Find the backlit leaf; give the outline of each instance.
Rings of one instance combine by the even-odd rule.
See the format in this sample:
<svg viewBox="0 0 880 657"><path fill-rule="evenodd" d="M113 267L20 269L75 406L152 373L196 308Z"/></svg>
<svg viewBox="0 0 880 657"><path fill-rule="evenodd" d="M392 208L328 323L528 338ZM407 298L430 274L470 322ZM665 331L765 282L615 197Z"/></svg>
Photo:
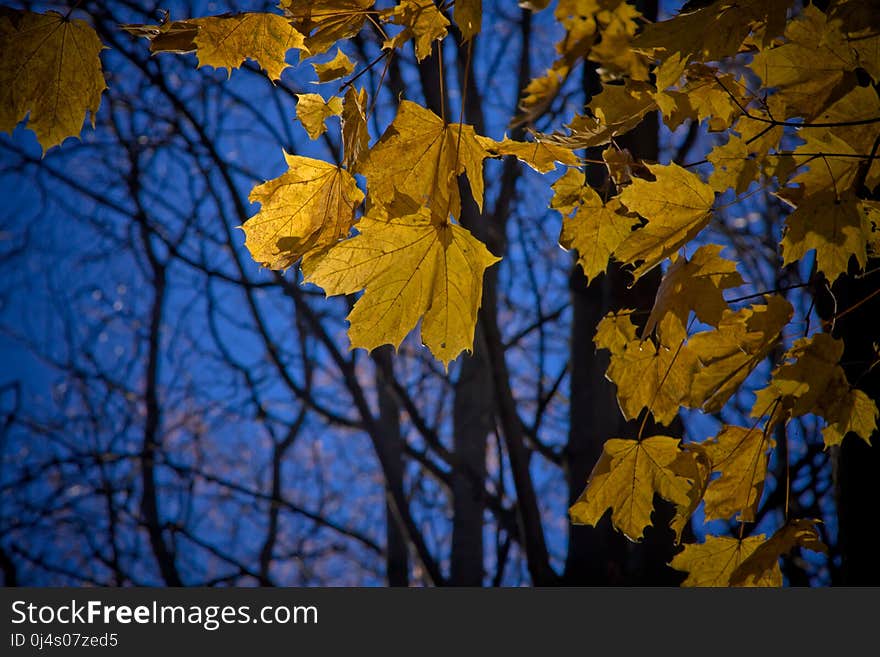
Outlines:
<svg viewBox="0 0 880 657"><path fill-rule="evenodd" d="M440 215L452 214L458 216L460 209L460 196L456 176L466 172L475 201L482 208L483 186L482 161L488 154L478 141L472 126L459 124L448 124L430 111L410 101L401 101L396 118L370 152L359 170L367 177L370 197L390 205L398 195L409 197L432 208L433 213Z"/></svg>
<svg viewBox="0 0 880 657"><path fill-rule="evenodd" d="M347 235L353 223L355 210L364 197L352 176L346 171L326 162L309 158L284 154L289 170L278 177L254 188L249 197L250 201L262 204L261 210L242 226L246 236L246 245L254 260L271 269L286 269L302 258L326 248Z"/></svg>
<svg viewBox="0 0 880 657"><path fill-rule="evenodd" d="M781 338L781 330L792 318L793 308L782 296L768 296L767 305L759 305L741 309L737 311L725 310L716 330L697 333L689 339L688 344L700 365L694 377L690 392L690 406L709 412L717 412L737 389L753 369L766 357Z"/></svg>
<svg viewBox="0 0 880 657"><path fill-rule="evenodd" d="M665 323L662 341L669 346L676 346L686 338L688 322L691 311L704 323L717 326L728 306L723 297L723 290L744 284L742 278L736 271L736 262L719 257L724 247L712 244L700 247L689 261L682 257L675 259L665 274L657 291L654 305L645 328L645 333L649 334L666 318L672 320Z"/></svg>
<svg viewBox="0 0 880 657"><path fill-rule="evenodd" d="M852 387L847 380L845 373L839 362L843 354L843 342L826 333L818 333L808 338L799 339L785 355L783 363L774 370L769 385L756 393L756 400L753 409L753 416L763 415L777 399L785 416L796 417L811 413L824 417L827 423L822 435L827 446L839 444L847 433L852 431L868 442L877 425L878 409L872 400L863 392Z"/></svg>
<svg viewBox="0 0 880 657"><path fill-rule="evenodd" d="M688 578L682 583L683 587L729 587L731 576L736 570L765 540L765 535L756 535L740 539L723 536L707 536L704 543L686 545L683 551L676 555L670 563L671 567L677 570L688 573ZM781 570L777 563L775 567L764 572L752 585L778 587L783 583Z"/></svg>
<svg viewBox="0 0 880 657"><path fill-rule="evenodd" d="M325 52L340 40L352 37L360 31L375 0L280 0L279 6L294 26L305 38L305 46L310 55L317 55Z"/></svg>
<svg viewBox="0 0 880 657"><path fill-rule="evenodd" d="M359 234L332 247L321 257L302 263L305 280L323 288L328 295L363 293L348 316L351 346L371 350L383 344L399 345L421 319L421 339L435 357L447 365L463 351L472 349L474 331L482 294L483 272L499 260L465 229L431 213L427 207L419 208L412 204L413 213L399 217L389 216L376 209L376 217L365 217L357 225Z"/></svg>
<svg viewBox="0 0 880 657"><path fill-rule="evenodd" d="M713 472L721 472L721 476L710 482L704 495L706 520L731 518L737 515L739 520L753 523L764 487L770 450L774 447L774 442L767 432L756 426L748 428L725 425L715 438L701 444L711 463Z"/></svg>
<svg viewBox="0 0 880 657"><path fill-rule="evenodd" d="M341 49L338 49L336 54L333 59L321 64L313 64L319 82L323 83L331 81L347 76L353 72L355 65Z"/></svg>
<svg viewBox="0 0 880 657"><path fill-rule="evenodd" d="M786 227L781 243L784 266L806 257L808 252L815 250L818 270L824 273L829 282L833 282L842 274L847 272L850 261L853 257L861 270L867 263L867 238L857 200L851 193L838 199L833 191L825 191L806 197L786 219Z"/></svg>
<svg viewBox="0 0 880 657"><path fill-rule="evenodd" d="M370 139L366 119L367 94L365 89L356 92L353 86L349 86L344 97L341 117L343 148L343 164L349 171L356 171L368 151Z"/></svg>
<svg viewBox="0 0 880 657"><path fill-rule="evenodd" d="M615 251L615 257L622 262L630 264L642 263L634 269L635 279L640 277L693 238L707 225L712 215L714 191L694 174L675 164L647 166L657 180L651 181L636 179L620 194L620 202L630 210L639 214L647 220L647 224L630 235Z"/></svg>
<svg viewBox="0 0 880 657"><path fill-rule="evenodd" d="M332 116L339 116L343 110L342 99L335 96L326 102L320 94L297 94L296 117L303 126L311 139L318 139L326 130L325 121Z"/></svg>
<svg viewBox="0 0 880 657"><path fill-rule="evenodd" d="M827 552L827 547L823 544L815 527L817 520L797 519L788 522L769 539L756 547L747 558L743 559L730 575L730 586L766 586L768 582L775 580L779 571L779 558L799 547L818 552ZM781 582L772 585L780 586Z"/></svg>
<svg viewBox="0 0 880 657"><path fill-rule="evenodd" d="M462 34L463 40L467 41L480 32L482 20L482 0L457 0L454 6L454 19Z"/></svg>
<svg viewBox="0 0 880 657"><path fill-rule="evenodd" d="M839 22L829 21L826 15L814 6L807 5L800 16L789 23L785 31L786 43L759 51L749 66L763 82L766 87L777 89L784 96L788 114L811 119L827 107L829 99L837 86L844 80L844 72L854 70L858 64L855 54L840 31Z"/></svg>
<svg viewBox="0 0 880 657"><path fill-rule="evenodd" d="M501 142L477 134L477 141L487 152L491 156L514 156L540 173L546 173L555 169L558 163L570 166L576 166L580 162L571 149L540 139L533 141L516 141L505 137Z"/></svg>
<svg viewBox="0 0 880 657"><path fill-rule="evenodd" d="M676 505L688 506L696 468L688 453L680 448L678 439L665 436L653 436L639 441L614 438L606 441L602 453L589 478L586 488L569 510L570 519L576 524L596 525L610 507L612 524L631 540L636 541L642 538L645 527L650 526L655 494Z"/></svg>
<svg viewBox="0 0 880 657"><path fill-rule="evenodd" d="M617 386L617 398L625 419L635 419L645 407L653 414L657 422L668 426L675 417L681 404L688 398L696 367L696 361L688 346L682 343L673 348L655 344L652 340L634 339L626 343L612 342L611 359L605 375ZM607 321L620 322L619 318L612 315L603 319L597 330L597 348L608 348L604 342L609 330L604 326Z"/></svg>
<svg viewBox="0 0 880 657"><path fill-rule="evenodd" d="M44 151L72 136L79 136L87 113L91 115L92 127L106 86L99 56L103 46L94 29L82 20L67 18L53 11L43 14L0 8L0 130L11 133L18 123L28 117L27 127L33 131Z"/></svg>
<svg viewBox="0 0 880 657"><path fill-rule="evenodd" d="M416 58L422 60L430 55L434 41L445 38L449 24L448 20L438 9L433 0L401 0L394 8L383 13L384 17L392 23L404 26L404 30L398 35L386 42L385 47L396 48L404 41L410 38L414 38Z"/></svg>
<svg viewBox="0 0 880 657"><path fill-rule="evenodd" d="M576 170L570 170L553 185L556 195L551 202L551 207L560 210L565 216L559 241L565 249L577 249L579 262L588 281L606 270L611 254L630 232L637 219L624 213L624 209L615 198L607 204L603 203L597 192L586 184L584 174Z"/></svg>

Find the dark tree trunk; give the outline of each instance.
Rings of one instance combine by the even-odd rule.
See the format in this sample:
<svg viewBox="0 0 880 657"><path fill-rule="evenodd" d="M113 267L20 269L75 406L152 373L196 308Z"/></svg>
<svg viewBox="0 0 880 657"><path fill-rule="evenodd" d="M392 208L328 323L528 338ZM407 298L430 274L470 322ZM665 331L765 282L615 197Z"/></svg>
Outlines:
<svg viewBox="0 0 880 657"><path fill-rule="evenodd" d="M880 504L880 486L877 479L880 472L880 432L874 431L871 447L854 434L849 434L832 454L835 465L835 484L838 513L838 549L841 561L836 585L880 585L880 566L875 539L877 515ZM818 314L828 321L836 312L842 315L833 324L832 334L845 342L841 363L849 381L876 402L880 402L880 367L869 368L876 360L875 346L880 340L877 320L880 315L880 279L875 274L859 278L850 275L840 277L831 288L831 296L821 286L817 301ZM880 265L880 260L868 261L866 271L876 270Z"/></svg>
<svg viewBox="0 0 880 657"><path fill-rule="evenodd" d="M386 483L390 486L395 486L403 491L403 481L404 469L399 405L390 380L393 375L392 348L387 344L376 349L373 353L373 358L378 367L377 384L380 429L383 437L383 445L388 465L385 470ZM409 557L407 541L390 505L386 504L386 575L388 585L394 587L405 587L409 585Z"/></svg>
<svg viewBox="0 0 880 657"><path fill-rule="evenodd" d="M608 352L596 350L592 340L598 323L610 311L622 308L650 309L661 277L659 268L644 276L631 288L631 275L613 263L607 272L588 284L579 265L574 265L570 280L573 314L571 340L570 381L570 424L566 455L569 504L573 503L581 493L607 438L637 438L638 423L625 421L618 407L615 386L604 377L609 361ZM651 584L674 585L680 581L679 575L666 565L673 555L673 534L665 526L672 515L672 509L660 499L654 499L657 503L654 518L655 528L649 528L642 543L632 544L612 527L607 515L596 527L571 526L564 575L564 583L575 585ZM658 159L658 117L654 114L648 116L637 128L617 141L620 146L629 149L635 158L653 161ZM595 68L588 67L584 70L584 91L587 101L601 89ZM605 182L605 172L596 165L587 168L588 183L598 187ZM680 422L669 428L652 427L649 421L645 436L660 432L669 435L681 435ZM656 19L657 1L636 3L647 19ZM587 158L601 159L601 149L596 149Z"/></svg>

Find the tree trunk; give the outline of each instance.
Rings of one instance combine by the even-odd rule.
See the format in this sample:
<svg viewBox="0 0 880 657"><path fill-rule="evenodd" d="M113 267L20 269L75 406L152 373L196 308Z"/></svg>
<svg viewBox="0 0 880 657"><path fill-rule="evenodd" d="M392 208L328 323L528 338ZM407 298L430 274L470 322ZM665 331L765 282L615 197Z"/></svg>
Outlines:
<svg viewBox="0 0 880 657"><path fill-rule="evenodd" d="M400 409L389 379L393 375L392 348L388 345L384 345L373 351L373 358L377 365L377 388L379 412L379 423L383 439L383 448L386 454L388 466L385 471L386 483L390 486L398 486L402 491L404 469L400 423ZM409 585L409 558L407 542L390 506L386 503L386 574L388 587L405 587Z"/></svg>
<svg viewBox="0 0 880 657"><path fill-rule="evenodd" d="M605 350L597 352L592 341L598 323L608 312L622 308L650 309L661 277L660 269L655 269L630 288L631 275L613 262L606 273L588 284L579 265L574 265L570 278L571 299L573 308L570 369L570 424L566 455L569 503L573 504L584 489L591 470L601 454L605 441L610 438L637 438L638 423L624 421L616 399L616 387L604 377L610 358ZM563 582L574 585L653 584L677 584L681 579L666 565L672 556L673 534L664 526L672 516L671 506L656 497L655 528L649 528L642 543L632 544L613 528L607 516L595 527L570 525L569 540ZM616 141L620 146L629 149L635 158L653 161L658 159L658 116L648 115L637 128ZM584 90L587 101L600 90L599 77L594 67L587 66L584 71ZM605 182L605 171L594 165L587 168L588 183L598 187ZM667 435L680 435L681 429L679 421L672 427L660 428L648 422L645 436L661 431ZM656 0L636 4L647 19L654 20L658 13ZM601 160L601 149L595 149L586 157Z"/></svg>
<svg viewBox="0 0 880 657"><path fill-rule="evenodd" d="M841 562L836 584L851 586L880 585L880 567L875 542L877 510L880 506L880 485L877 480L880 469L880 431L874 431L870 446L855 434L849 434L832 454L838 515L838 546ZM850 383L866 393L875 403L880 401L880 368L869 369L876 360L875 344L880 340L876 321L880 313L880 279L875 275L859 277L848 275L839 277L831 288L831 296L822 287L817 297L817 311L826 321L836 314L852 309L834 322L832 335L843 340L845 345L841 363ZM880 258L868 262L865 271L872 271L880 267Z"/></svg>

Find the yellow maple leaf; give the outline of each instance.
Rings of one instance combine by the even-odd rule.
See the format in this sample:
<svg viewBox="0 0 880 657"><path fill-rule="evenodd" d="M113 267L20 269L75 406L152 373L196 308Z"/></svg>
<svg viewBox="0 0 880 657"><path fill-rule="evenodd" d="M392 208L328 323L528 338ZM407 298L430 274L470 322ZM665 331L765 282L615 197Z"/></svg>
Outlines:
<svg viewBox="0 0 880 657"><path fill-rule="evenodd" d="M633 232L615 251L615 258L627 264L642 263L634 269L633 275L637 279L688 242L707 225L712 215L714 191L695 174L673 163L669 165L647 165L656 181L636 179L619 195L621 203L630 210L639 214L647 220L647 224Z"/></svg>
<svg viewBox="0 0 880 657"><path fill-rule="evenodd" d="M302 258L326 248L347 235L354 221L355 210L363 199L363 194L357 186L355 179L346 171L327 162L306 157L284 154L289 170L279 177L253 188L249 200L261 204L261 210L242 226L246 236L246 245L254 260L271 269L286 269Z"/></svg>
<svg viewBox="0 0 880 657"><path fill-rule="evenodd" d="M607 269L610 257L614 250L629 234L638 219L626 215L618 200L612 199L606 205L594 189L586 184L584 174L577 170L569 170L552 186L556 194L551 202L551 208L557 209L565 215L559 240L560 245L567 249L577 249L578 262L588 280L594 278Z"/></svg>
<svg viewBox="0 0 880 657"><path fill-rule="evenodd" d="M673 348L655 344L652 340L635 339L622 343L617 340L609 344L606 340L609 335L620 335L621 328L611 332L603 326L606 321L619 322L619 318L612 319L604 318L597 329L596 342L597 347L611 349L611 358L605 376L617 386L617 397L622 413L626 419L636 419L644 407L648 409L659 423L669 425L676 416L681 405L688 397L696 366L696 361L688 346L682 343Z"/></svg>
<svg viewBox="0 0 880 657"><path fill-rule="evenodd" d="M190 19L184 22L195 25L198 29L193 41L196 48L199 67L208 66L227 69L229 73L249 59L255 60L266 72L270 80L279 80L287 65L286 56L290 49L304 50L304 37L281 15L269 13L256 12L224 16L207 17Z"/></svg>
<svg viewBox="0 0 880 657"><path fill-rule="evenodd" d="M719 411L748 375L768 354L781 338L781 332L792 316L794 307L780 295L768 296L767 304L754 306L736 311L726 310L718 324L717 329L698 333L690 337L688 345L701 365L693 378L688 405L711 413Z"/></svg>
<svg viewBox="0 0 880 657"><path fill-rule="evenodd" d="M602 91L594 97L588 106L593 116L578 115L566 126L568 134L556 132L543 138L572 149L586 148L605 144L615 137L626 133L638 125L646 114L657 108L653 95L653 87L643 82L629 82L624 85L604 85Z"/></svg>
<svg viewBox="0 0 880 657"><path fill-rule="evenodd" d="M685 62L695 59L705 61L718 61L727 56L736 54L750 30L749 21L743 11L747 3L736 4L727 0L718 0L710 5L692 12L679 14L671 19L647 25L633 43L633 48L660 51L668 55L679 54L681 60Z"/></svg>
<svg viewBox="0 0 880 657"><path fill-rule="evenodd" d="M402 101L394 121L370 151L359 171L366 176L370 198L386 204L392 204L397 196L405 196L430 207L436 215L460 214L460 196L456 176L466 172L475 201L482 209L483 189L482 161L488 154L478 141L473 126L461 124L448 124L429 110L409 101Z"/></svg>
<svg viewBox="0 0 880 657"><path fill-rule="evenodd" d="M817 520L797 519L788 522L769 539L761 543L744 559L739 564L730 575L730 586L766 586L768 581L776 581L779 570L779 558L789 553L798 546L803 548L818 552L827 552L827 547L823 544L815 527Z"/></svg>
<svg viewBox="0 0 880 657"><path fill-rule="evenodd" d="M847 432L852 431L868 442L875 429L878 412L876 405L862 391L855 389L848 383L844 370L839 364L844 348L843 342L826 333L818 333L810 337L797 340L784 356L782 364L774 370L768 386L758 391L752 413L754 417L761 415L778 400L780 407L780 416L797 417L811 413L822 416L828 422L822 434L827 446L839 444Z"/></svg>
<svg viewBox="0 0 880 657"><path fill-rule="evenodd" d="M599 26L600 40L590 48L588 59L600 64L605 71L615 76L624 76L633 80L649 80L648 58L630 47L639 25L638 20L643 16L633 5L626 2L615 2L600 2L602 6L596 14L595 18Z"/></svg>
<svg viewBox="0 0 880 657"><path fill-rule="evenodd" d="M686 119L701 121L706 120L709 131L720 131L727 130L743 112L742 108L748 105L750 101L742 91L742 87L731 74L723 74L709 66L694 63L689 66L684 73L686 80L676 91L659 91L654 96L658 106L663 113L666 126L674 130Z"/></svg>
<svg viewBox="0 0 880 657"><path fill-rule="evenodd" d="M368 151L370 138L366 118L367 93L363 88L356 92L353 86L349 86L345 95L341 117L343 149L343 165L350 171L357 171L362 160Z"/></svg>
<svg viewBox="0 0 880 657"><path fill-rule="evenodd" d="M309 0L305 2L301 0L281 0L279 6L297 30L305 36L305 48L312 55L323 54L339 41L355 36L361 29L375 0Z"/></svg>
<svg viewBox="0 0 880 657"><path fill-rule="evenodd" d="M603 318L598 324L594 338L594 343L598 349L606 349L612 352L620 352L631 342L637 340L637 326L631 321L631 316L635 311L631 309L624 309L619 311L610 313Z"/></svg>
<svg viewBox="0 0 880 657"><path fill-rule="evenodd" d="M642 538L645 527L652 525L651 516L654 506L654 493L678 506L688 507L691 501L690 494L696 474L696 466L689 453L682 450L678 439L660 435L638 440L612 438L605 442L602 455L592 470L586 488L569 510L570 519L576 524L596 525L610 507L612 525L634 542Z"/></svg>
<svg viewBox="0 0 880 657"><path fill-rule="evenodd" d="M853 193L847 193L838 198L833 191L829 190L811 195L802 200L795 211L786 218L785 229L781 242L784 266L806 257L808 252L815 250L818 270L824 273L829 282L833 282L842 274L847 272L852 257L862 270L867 262L867 236L857 200Z"/></svg>
<svg viewBox="0 0 880 657"><path fill-rule="evenodd" d="M714 167L709 179L709 185L717 192L723 192L732 187L736 194L744 193L752 183L759 179L759 175L770 175L768 158L769 152L778 145L783 133L783 126L774 126L767 130L765 125L742 118L736 127L741 134L729 133L728 141L724 144L714 147L707 157Z"/></svg>
<svg viewBox="0 0 880 657"><path fill-rule="evenodd" d="M462 40L467 41L480 32L482 20L482 0L457 0L454 6L454 12L453 17L462 35Z"/></svg>
<svg viewBox="0 0 880 657"><path fill-rule="evenodd" d="M656 294L654 305L645 327L645 335L649 334L664 321L661 342L669 346L676 346L687 337L687 327L690 314L693 310L699 320L716 327L728 306L723 297L723 290L744 284L742 278L736 270L736 262L719 257L724 246L712 244L699 247L690 260L683 257L676 258L664 275Z"/></svg>
<svg viewBox="0 0 880 657"><path fill-rule="evenodd" d="M763 491L770 451L775 443L765 430L755 426L748 428L725 425L715 438L701 444L715 472L721 472L721 476L710 482L704 495L706 520L731 518L737 515L739 520L745 522L754 522Z"/></svg>
<svg viewBox="0 0 880 657"><path fill-rule="evenodd" d="M822 191L829 190L842 193L851 187L862 165L864 155L871 153L877 132L875 123L858 123L877 118L880 114L880 98L872 87L856 87L816 117L815 122L822 124L834 124L832 128L803 130L800 136L805 142L793 152L793 159L800 166L806 165L807 169L794 177L791 182L804 188L794 200ZM869 188L875 187L880 181L880 161L873 161L864 180Z"/></svg>
<svg viewBox="0 0 880 657"><path fill-rule="evenodd" d="M579 160L571 149L538 138L533 141L517 141L505 137L501 142L477 134L477 141L487 152L491 156L495 157L506 156L514 156L535 170L541 173L546 173L553 170L558 163L570 166L575 166L579 164Z"/></svg>
<svg viewBox="0 0 880 657"><path fill-rule="evenodd" d="M642 163L637 164L629 150L625 148L619 149L613 146L610 146L602 151L602 158L608 170L609 176L616 185L625 185L631 183L633 171Z"/></svg>
<svg viewBox="0 0 880 657"><path fill-rule="evenodd" d="M28 117L27 127L35 133L43 151L62 143L66 137L79 136L87 113L91 114L92 127L106 86L99 56L103 46L95 30L81 19L70 19L51 11L44 14L0 8L0 130L11 133L18 123Z"/></svg>
<svg viewBox="0 0 880 657"><path fill-rule="evenodd" d="M329 101L325 101L320 94L297 94L296 117L301 123L312 140L318 139L326 130L326 120L332 116L339 116L343 110L342 99L336 96L332 97Z"/></svg>
<svg viewBox="0 0 880 657"><path fill-rule="evenodd" d="M313 62L313 67L317 75L319 83L323 83L331 81L347 76L353 72L355 65L341 49L338 49L334 58L324 63L317 64Z"/></svg>
<svg viewBox="0 0 880 657"><path fill-rule="evenodd" d="M845 72L854 70L858 64L856 57L840 29L839 21L831 20L821 11L812 5L807 5L799 16L790 22L785 31L786 42L776 47L769 47L759 51L749 65L767 88L775 88L784 99L788 116L799 116L810 120L825 109L836 88L843 80Z"/></svg>
<svg viewBox="0 0 880 657"><path fill-rule="evenodd" d="M726 587L730 585L730 579L735 570L766 540L763 534L740 539L722 536L706 536L704 543L686 545L684 549L671 560L670 567L689 574L687 578L681 585L685 587ZM777 587L783 583L781 570L777 563L775 567L766 571L751 585Z"/></svg>
<svg viewBox="0 0 880 657"><path fill-rule="evenodd" d="M335 245L320 257L302 263L305 280L323 288L328 295L363 293L348 316L351 347L371 350L383 344L391 344L396 348L421 319L421 340L446 367L463 351L472 349L474 331L481 300L484 269L500 260L464 228L432 213L429 208L409 202L408 214L392 217L385 209L375 208L357 224L358 235Z"/></svg>
<svg viewBox="0 0 880 657"><path fill-rule="evenodd" d="M383 44L385 48L397 48L410 38L414 39L416 58L420 61L430 55L434 41L445 38L449 24L448 20L438 9L433 0L401 0L395 7L382 13L382 17L394 24L405 26L403 31Z"/></svg>

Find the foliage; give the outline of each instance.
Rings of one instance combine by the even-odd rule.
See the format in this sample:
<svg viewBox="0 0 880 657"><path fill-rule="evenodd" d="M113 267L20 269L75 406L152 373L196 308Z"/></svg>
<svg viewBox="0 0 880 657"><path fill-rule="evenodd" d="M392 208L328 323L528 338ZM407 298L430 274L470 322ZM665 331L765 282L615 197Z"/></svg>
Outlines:
<svg viewBox="0 0 880 657"><path fill-rule="evenodd" d="M253 260L273 270L301 266L304 278L331 295L360 295L348 317L351 347L398 346L414 329L444 367L473 346L485 270L500 260L462 224L463 188L482 208L484 160L514 156L541 173L566 168L553 184L552 207L564 215L559 244L575 251L586 276L599 277L612 259L629 268L634 281L660 265L667 267L646 323L636 323L636 311L614 312L601 321L594 345L609 352L608 378L615 383L623 416L669 426L683 407L716 414L764 359L775 356L777 365L753 404L751 426L724 426L714 439L688 444L666 435L609 440L570 516L574 523L596 524L609 508L614 526L635 541L651 523L655 494L673 504L676 536L702 501L706 518L753 523L780 425L807 413L823 418L825 446L837 446L849 432L867 441L877 427L878 406L847 379L840 365L843 344L824 331L814 332L777 290L728 301L723 293L744 283L736 262L723 258L721 244L692 245L721 210L758 190L769 190L791 208L779 244L779 268L806 263L814 283L862 272L879 247L880 210L873 192L880 183L880 97L880 33L870 0L832 0L825 10L784 1L717 2L646 26L634 6L620 0L558 0L552 12L565 31L551 69L524 87L518 126L533 125L577 65L597 64L604 84L582 113L554 132L496 140L410 101L401 101L396 117L376 141L369 136L370 92L354 87L363 70L339 49L332 61L314 66L319 83L350 77L328 101L318 94L301 94L296 116L313 140L324 134L328 117L340 116L344 151L338 164L287 154L288 172L252 189L261 210L242 226ZM306 61L372 25L385 35L383 58L386 62L411 41L419 62L455 33L466 42L480 31L480 1L457 0L451 21L433 0L404 0L387 9L375 8L371 0L284 1L280 13L249 13L124 26L130 33L149 38L152 52L196 52L199 65L233 70L250 58L277 81L293 48ZM0 12L0 127L10 132L26 115L44 150L79 132L86 112L96 113L102 89L98 37L85 22L55 13ZM685 585L780 585L779 557L797 548L823 549L813 519L791 518L772 538L707 536L704 543L686 546L670 564L688 574ZM618 141L655 111L669 127L703 123L720 137L702 161L692 165L635 161ZM595 167L609 171L605 185L597 189L586 182ZM584 149L605 148L601 160L588 158ZM523 3L542 12L548 2ZM789 346L783 336L800 336Z"/></svg>

